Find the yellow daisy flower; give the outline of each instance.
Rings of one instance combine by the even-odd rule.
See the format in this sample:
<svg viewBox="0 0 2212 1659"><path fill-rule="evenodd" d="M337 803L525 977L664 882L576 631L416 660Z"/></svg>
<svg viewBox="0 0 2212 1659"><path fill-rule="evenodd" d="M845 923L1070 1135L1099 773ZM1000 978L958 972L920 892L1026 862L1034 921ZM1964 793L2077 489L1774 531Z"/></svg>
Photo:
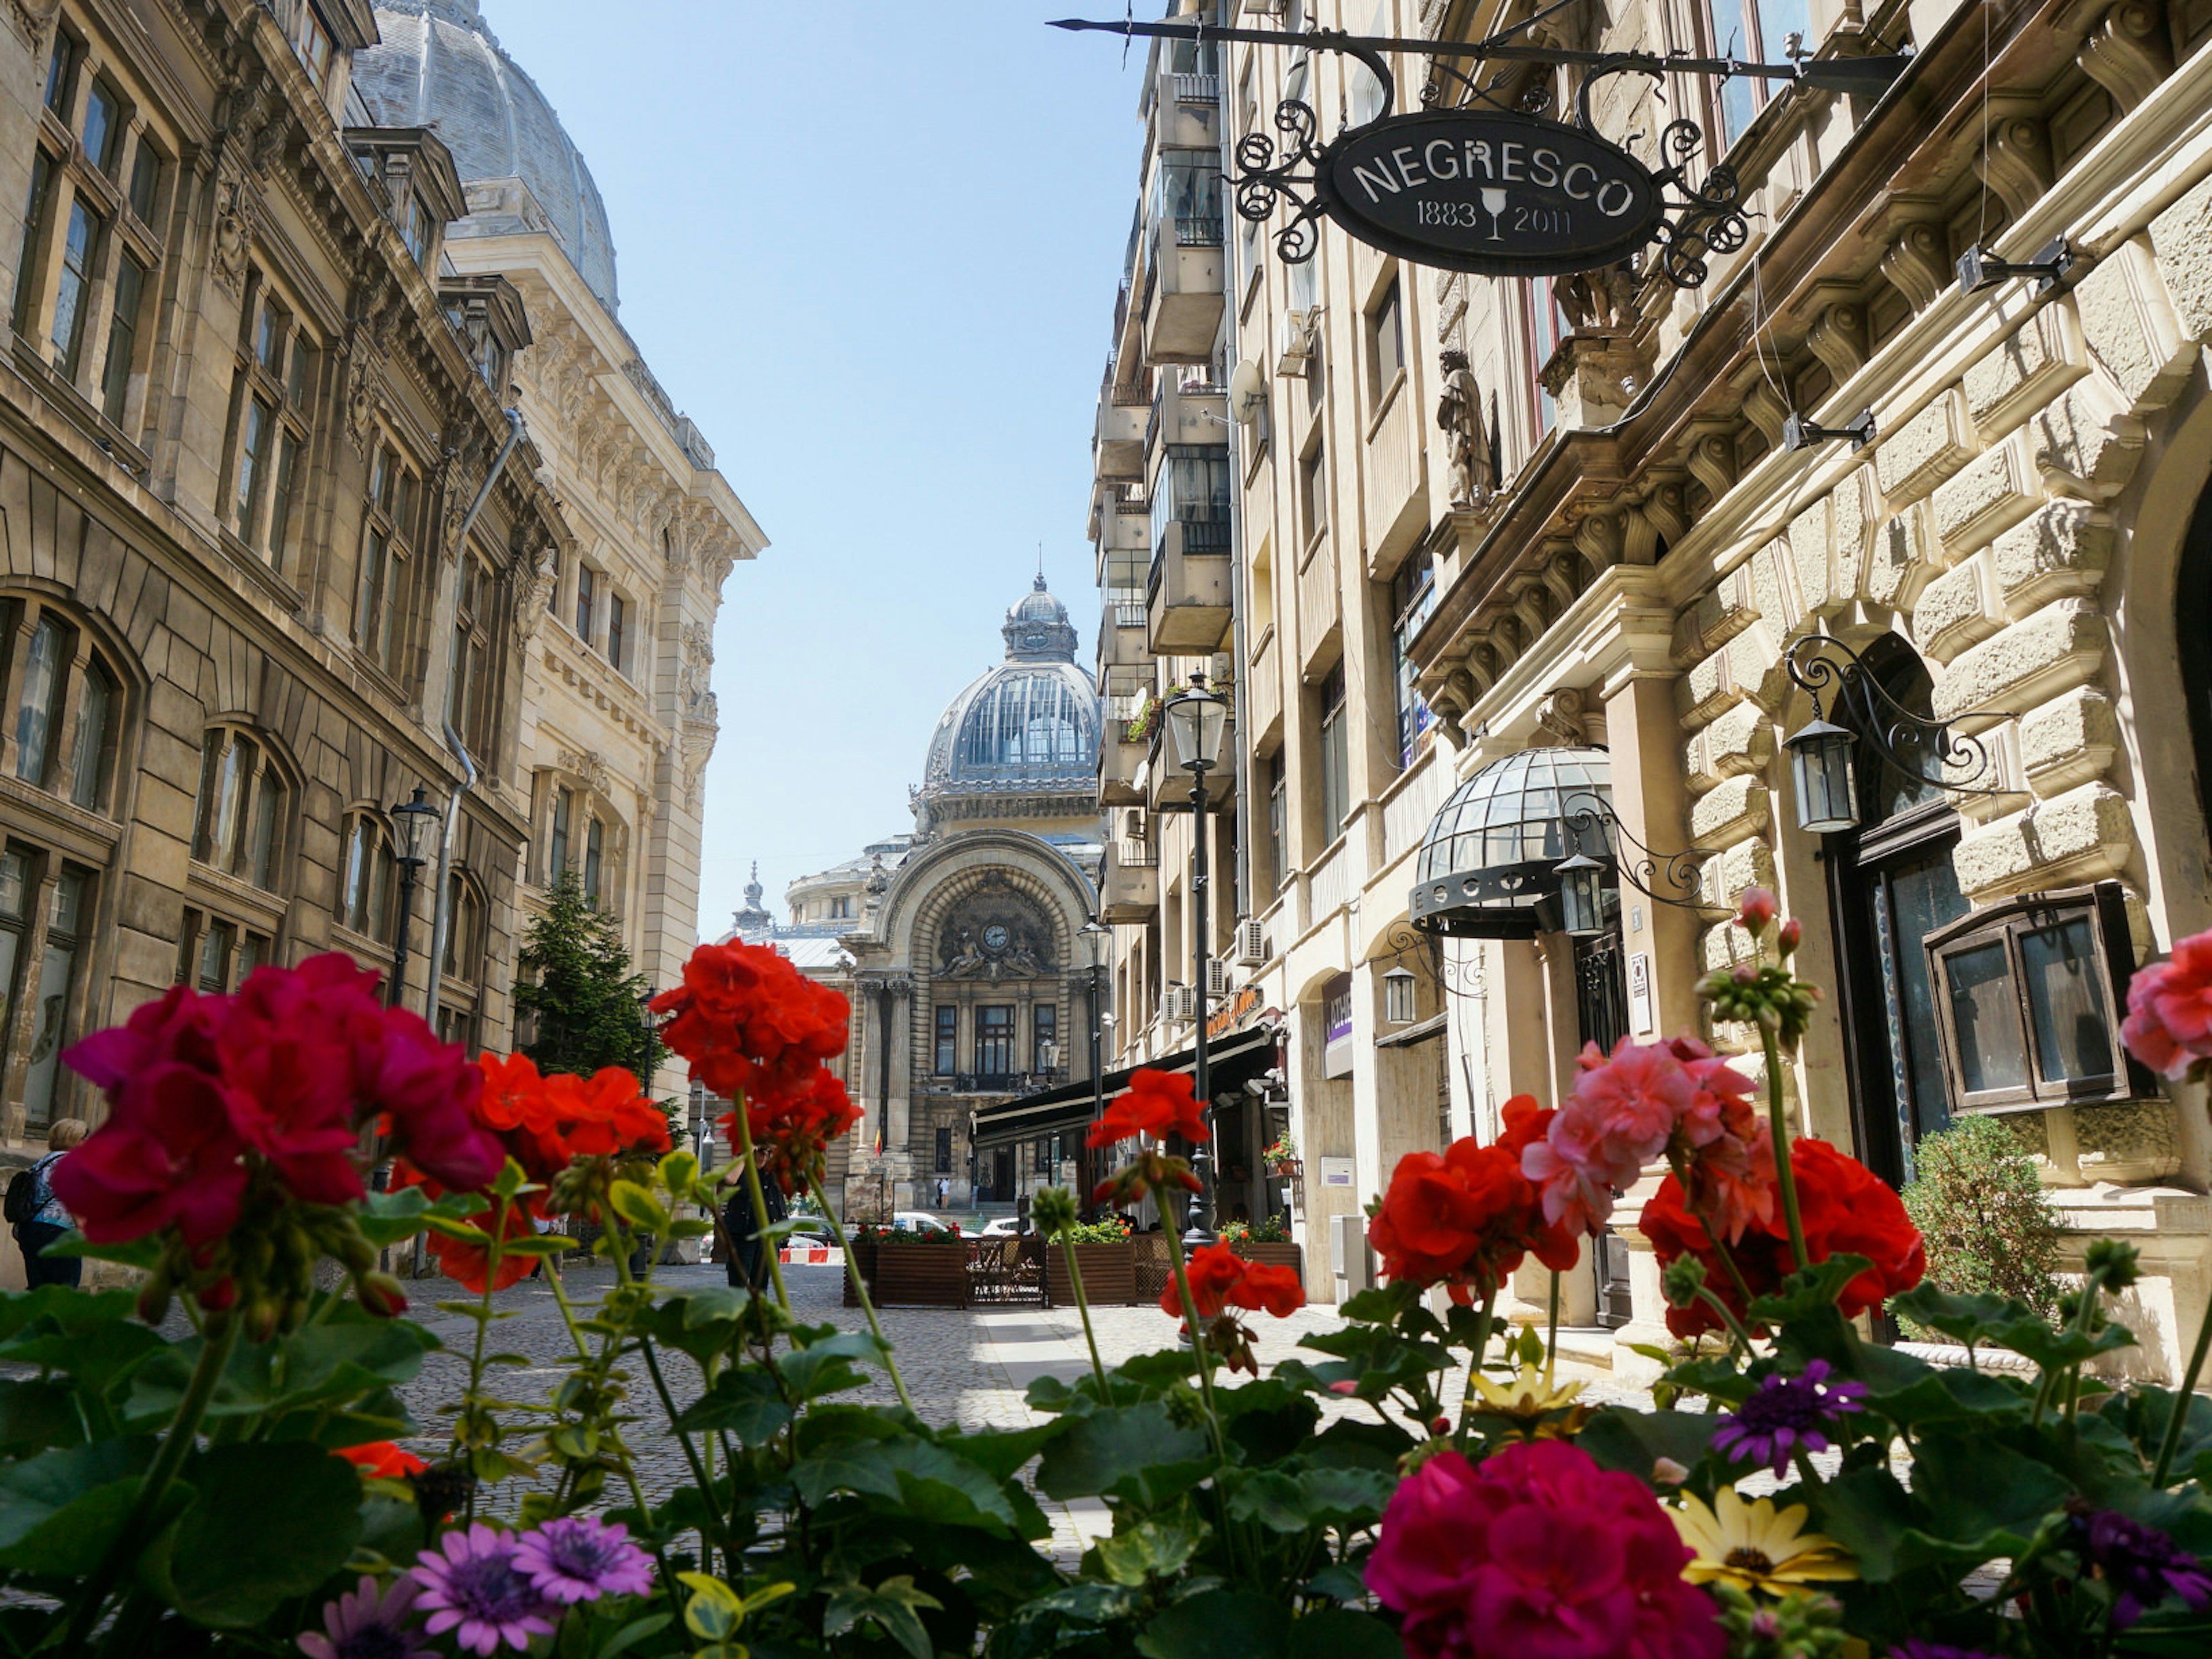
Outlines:
<svg viewBox="0 0 2212 1659"><path fill-rule="evenodd" d="M1825 1535L1801 1531L1808 1510L1802 1504L1778 1510L1772 1500L1763 1498L1747 1504L1732 1487L1723 1487L1711 1508L1693 1495L1685 1493L1671 1515L1680 1537L1697 1554L1683 1572L1692 1583L1724 1582L1744 1590L1780 1595L1787 1585L1856 1578L1858 1575L1847 1551Z"/></svg>
<svg viewBox="0 0 2212 1659"><path fill-rule="evenodd" d="M1577 1382L1558 1385L1547 1378L1542 1366L1524 1363L1510 1382L1496 1382L1478 1374L1473 1380L1473 1390L1481 1402L1476 1415L1508 1419L1522 1433L1533 1433L1542 1438L1577 1433L1590 1413L1590 1408L1576 1403L1584 1384ZM1552 1421L1560 1413L1567 1413L1562 1420Z"/></svg>

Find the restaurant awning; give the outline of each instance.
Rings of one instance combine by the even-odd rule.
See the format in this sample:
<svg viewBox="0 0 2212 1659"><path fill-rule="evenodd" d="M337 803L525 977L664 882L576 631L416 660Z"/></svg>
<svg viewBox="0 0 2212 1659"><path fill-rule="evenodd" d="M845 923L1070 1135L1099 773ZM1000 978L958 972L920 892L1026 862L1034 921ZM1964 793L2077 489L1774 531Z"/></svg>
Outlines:
<svg viewBox="0 0 2212 1659"><path fill-rule="evenodd" d="M974 1139L977 1147L1021 1141L1089 1125L1094 1097L1091 1082L1085 1080L1020 1097L978 1112ZM1227 1036L1209 1045L1210 1074L1217 1088L1225 1082L1237 1085L1273 1063L1275 1036L1270 1030L1255 1029ZM1106 1072L1102 1080L1102 1092L1108 1100L1122 1091L1136 1070L1149 1069L1191 1074L1195 1069L1195 1050L1188 1049L1138 1066Z"/></svg>

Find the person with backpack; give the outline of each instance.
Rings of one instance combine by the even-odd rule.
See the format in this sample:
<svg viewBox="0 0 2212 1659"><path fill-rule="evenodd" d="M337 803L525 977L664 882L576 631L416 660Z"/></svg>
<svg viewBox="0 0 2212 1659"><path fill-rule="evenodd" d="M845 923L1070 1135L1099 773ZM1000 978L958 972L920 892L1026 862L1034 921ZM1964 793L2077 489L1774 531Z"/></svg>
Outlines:
<svg viewBox="0 0 2212 1659"><path fill-rule="evenodd" d="M52 1243L73 1230L72 1218L52 1190L51 1172L64 1155L86 1139L90 1127L82 1119L63 1118L52 1124L47 1132L48 1153L10 1181L0 1205L24 1258L28 1289L51 1284L76 1287L81 1281L82 1261L76 1257L46 1257L44 1253Z"/></svg>

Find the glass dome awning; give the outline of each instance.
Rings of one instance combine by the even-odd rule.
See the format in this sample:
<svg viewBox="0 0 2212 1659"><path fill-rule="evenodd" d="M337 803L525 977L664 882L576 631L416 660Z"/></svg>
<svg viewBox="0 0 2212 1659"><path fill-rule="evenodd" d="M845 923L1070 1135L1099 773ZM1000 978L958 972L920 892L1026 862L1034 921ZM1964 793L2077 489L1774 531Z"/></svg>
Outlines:
<svg viewBox="0 0 2212 1659"><path fill-rule="evenodd" d="M1557 866L1577 852L1611 866L1616 855L1605 812L1610 809L1609 756L1601 749L1549 747L1527 750L1486 765L1460 785L1435 815L1420 845L1407 915L1413 926L1457 938L1524 939L1559 928Z"/></svg>

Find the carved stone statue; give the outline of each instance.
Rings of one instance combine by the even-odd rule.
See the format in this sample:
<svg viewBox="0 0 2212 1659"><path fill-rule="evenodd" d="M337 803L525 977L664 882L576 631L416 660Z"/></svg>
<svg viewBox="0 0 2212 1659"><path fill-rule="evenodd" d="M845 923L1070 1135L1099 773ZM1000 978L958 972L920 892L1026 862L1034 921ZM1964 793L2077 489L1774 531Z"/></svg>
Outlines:
<svg viewBox="0 0 2212 1659"><path fill-rule="evenodd" d="M1497 477L1492 444L1484 416L1482 390L1472 373L1468 354L1454 347L1442 351L1439 360L1443 377L1437 415L1437 423L1451 441L1451 501L1455 506L1472 507L1485 504L1497 489Z"/></svg>
<svg viewBox="0 0 2212 1659"><path fill-rule="evenodd" d="M1618 264L1601 270L1574 273L1553 279L1553 294L1570 329L1577 331L1633 329L1638 320L1636 278L1625 265Z"/></svg>

